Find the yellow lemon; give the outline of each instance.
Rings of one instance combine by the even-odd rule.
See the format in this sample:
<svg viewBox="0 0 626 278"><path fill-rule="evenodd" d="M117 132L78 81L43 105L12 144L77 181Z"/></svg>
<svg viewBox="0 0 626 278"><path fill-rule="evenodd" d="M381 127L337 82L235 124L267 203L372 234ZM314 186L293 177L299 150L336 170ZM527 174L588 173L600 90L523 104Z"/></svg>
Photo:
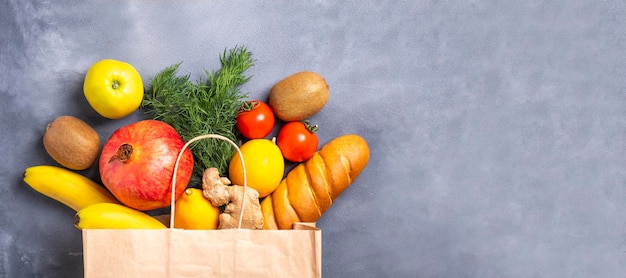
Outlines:
<svg viewBox="0 0 626 278"><path fill-rule="evenodd" d="M176 228L202 230L210 230L217 229L219 220L218 220L220 212L219 208L212 205L210 201L204 196L201 189L195 188L187 188L181 196L175 201L174 224L175 229Z"/></svg>
<svg viewBox="0 0 626 278"><path fill-rule="evenodd" d="M267 139L254 139L245 143L240 147L244 160L245 167L247 175L247 185L257 190L259 194L259 198L263 198L273 192L279 186L284 174L284 159L278 146L273 142ZM244 184L243 168L239 156L236 152L229 163L229 178L233 184L242 185Z"/></svg>

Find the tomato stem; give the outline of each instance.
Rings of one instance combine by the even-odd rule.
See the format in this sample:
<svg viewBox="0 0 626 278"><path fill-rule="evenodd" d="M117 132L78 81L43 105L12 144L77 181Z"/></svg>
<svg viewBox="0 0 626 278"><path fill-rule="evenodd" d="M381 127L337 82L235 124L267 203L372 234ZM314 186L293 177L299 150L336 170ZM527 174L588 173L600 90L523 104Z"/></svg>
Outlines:
<svg viewBox="0 0 626 278"><path fill-rule="evenodd" d="M255 100L251 100L253 101L246 101L242 102L242 105L240 109L240 112L244 112L251 111L258 106L259 106L259 102Z"/></svg>
<svg viewBox="0 0 626 278"><path fill-rule="evenodd" d="M314 125L308 120L304 120L302 121L305 126L310 133L314 133L317 132L318 128L318 125Z"/></svg>

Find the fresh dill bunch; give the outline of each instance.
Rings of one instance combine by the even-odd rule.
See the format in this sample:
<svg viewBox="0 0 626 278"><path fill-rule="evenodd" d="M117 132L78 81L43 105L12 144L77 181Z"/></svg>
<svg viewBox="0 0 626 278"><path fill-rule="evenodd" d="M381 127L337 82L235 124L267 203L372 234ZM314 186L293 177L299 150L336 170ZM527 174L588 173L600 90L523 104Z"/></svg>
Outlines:
<svg viewBox="0 0 626 278"><path fill-rule="evenodd" d="M147 90L141 106L145 113L154 119L168 123L178 131L182 138L186 142L197 136L205 134L219 134L237 142L236 119L243 100L248 94L240 91L239 87L247 82L251 78L243 73L254 65L254 60L250 52L244 47L237 47L223 53L220 57L221 67L218 71L205 71L206 79L191 83L189 75L177 75L180 63L168 67L154 76L151 87ZM213 167L217 168L222 176L227 176L229 162L235 151L234 147L225 141L214 139L204 139L193 143L190 148L194 158L194 170L191 183L199 182L203 173L207 168Z"/></svg>

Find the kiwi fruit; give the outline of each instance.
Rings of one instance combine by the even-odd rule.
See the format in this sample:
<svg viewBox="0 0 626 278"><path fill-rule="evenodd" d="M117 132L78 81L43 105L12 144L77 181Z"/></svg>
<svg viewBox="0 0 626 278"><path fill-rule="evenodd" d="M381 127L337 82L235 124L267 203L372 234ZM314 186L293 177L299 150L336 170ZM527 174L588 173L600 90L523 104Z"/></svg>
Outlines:
<svg viewBox="0 0 626 278"><path fill-rule="evenodd" d="M43 142L46 152L58 163L67 168L74 170L84 170L90 167L94 163L100 152L100 139L98 134L93 128L83 121L73 116L58 116L55 120L48 124L43 137Z"/></svg>
<svg viewBox="0 0 626 278"><path fill-rule="evenodd" d="M325 79L317 73L309 71L303 71L291 75L276 83L272 88L269 95L269 104L276 116L280 119L287 122L304 120L319 112L325 105L329 98L329 87Z"/></svg>

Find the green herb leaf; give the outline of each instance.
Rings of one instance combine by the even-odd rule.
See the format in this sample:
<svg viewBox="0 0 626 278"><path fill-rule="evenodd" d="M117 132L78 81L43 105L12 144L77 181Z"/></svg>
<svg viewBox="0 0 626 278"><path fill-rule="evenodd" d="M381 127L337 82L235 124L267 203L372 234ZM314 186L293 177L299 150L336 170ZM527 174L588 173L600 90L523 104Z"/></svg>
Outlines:
<svg viewBox="0 0 626 278"><path fill-rule="evenodd" d="M151 86L146 92L141 107L145 113L154 119L163 121L173 126L179 133L185 142L197 136L205 134L219 134L237 142L236 118L243 100L248 95L240 91L239 87L247 82L250 77L244 75L245 71L254 65L254 60L250 52L244 47L236 47L220 55L221 70L213 72L206 72L206 79L191 83L189 75L178 76L177 73L180 63L166 68L154 76ZM235 151L233 147L226 142L219 140L201 140L192 144L190 148L194 156L194 173L192 177L192 183L200 181L202 174L207 168L213 167L217 168L222 176L227 176L229 162Z"/></svg>

